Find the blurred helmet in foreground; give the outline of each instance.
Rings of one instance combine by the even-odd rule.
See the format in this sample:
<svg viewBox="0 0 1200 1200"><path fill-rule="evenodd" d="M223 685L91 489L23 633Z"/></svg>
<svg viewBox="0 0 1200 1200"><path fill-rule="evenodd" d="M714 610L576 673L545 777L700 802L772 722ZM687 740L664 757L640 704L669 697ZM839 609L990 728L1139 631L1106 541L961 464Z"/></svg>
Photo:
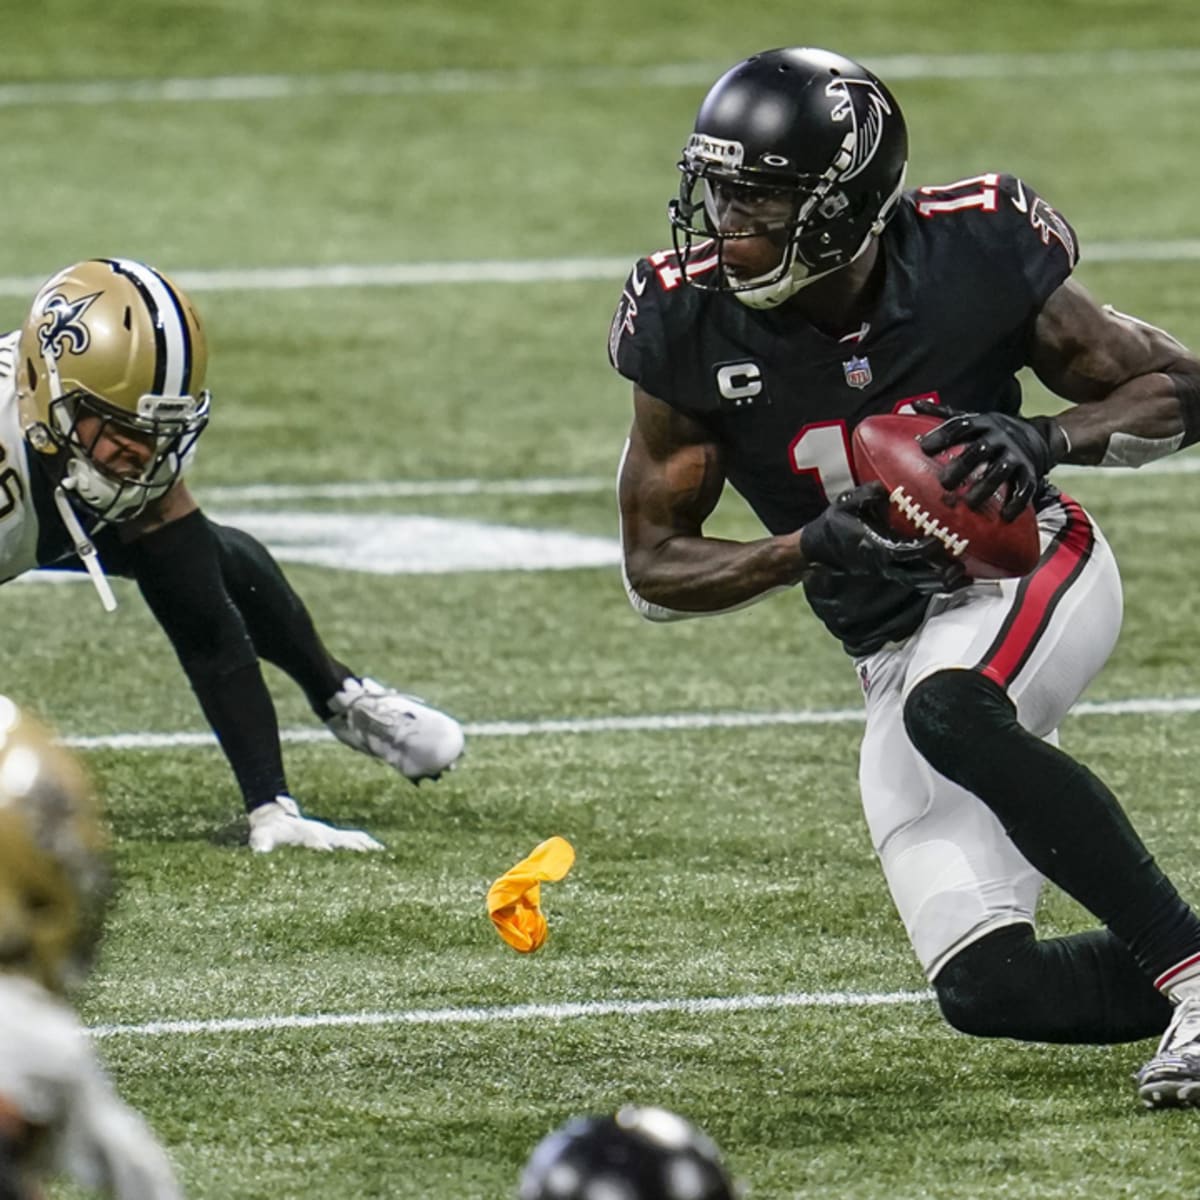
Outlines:
<svg viewBox="0 0 1200 1200"><path fill-rule="evenodd" d="M625 1106L612 1116L574 1118L542 1140L530 1156L520 1181L519 1200L736 1200L737 1190L722 1164L717 1147L705 1134L683 1118L662 1108Z"/></svg>
<svg viewBox="0 0 1200 1200"><path fill-rule="evenodd" d="M20 710L9 698L0 695L0 972L27 976L59 994L81 980L86 973L101 932L110 891L111 876L107 840L98 804L88 780L74 756L54 740L46 728Z"/></svg>

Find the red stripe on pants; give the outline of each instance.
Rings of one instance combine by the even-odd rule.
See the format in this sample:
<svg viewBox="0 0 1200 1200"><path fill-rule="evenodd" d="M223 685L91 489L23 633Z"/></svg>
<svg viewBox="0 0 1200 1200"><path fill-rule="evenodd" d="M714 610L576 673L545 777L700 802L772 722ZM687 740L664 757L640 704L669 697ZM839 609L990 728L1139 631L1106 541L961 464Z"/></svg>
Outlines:
<svg viewBox="0 0 1200 1200"><path fill-rule="evenodd" d="M1095 540L1091 522L1081 507L1067 495L1061 495L1067 519L1035 568L1020 584L1014 606L1000 634L979 665L980 672L1006 689L1023 665L1054 610L1088 557Z"/></svg>

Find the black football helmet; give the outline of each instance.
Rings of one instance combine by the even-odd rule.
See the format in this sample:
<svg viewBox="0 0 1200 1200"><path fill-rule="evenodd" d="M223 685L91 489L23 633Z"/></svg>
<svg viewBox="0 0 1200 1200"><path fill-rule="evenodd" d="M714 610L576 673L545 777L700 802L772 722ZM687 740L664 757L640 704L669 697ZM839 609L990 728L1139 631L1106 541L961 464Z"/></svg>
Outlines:
<svg viewBox="0 0 1200 1200"><path fill-rule="evenodd" d="M809 283L854 261L883 229L902 192L907 162L907 130L901 110L886 86L869 70L838 54L815 48L782 48L756 54L726 71L705 96L679 166L682 176L679 196L668 205L675 246L685 278L696 287L731 291L751 307L770 308L780 304ZM780 244L780 262L768 272L745 280L730 276L721 259L727 240L766 235ZM748 215L740 228L722 228L731 205Z"/></svg>
<svg viewBox="0 0 1200 1200"><path fill-rule="evenodd" d="M612 1116L575 1118L544 1138L531 1154L520 1181L518 1200L589 1200L602 1196L607 1200L736 1200L738 1192L722 1165L717 1148L709 1138L683 1118L662 1108L626 1106Z"/></svg>

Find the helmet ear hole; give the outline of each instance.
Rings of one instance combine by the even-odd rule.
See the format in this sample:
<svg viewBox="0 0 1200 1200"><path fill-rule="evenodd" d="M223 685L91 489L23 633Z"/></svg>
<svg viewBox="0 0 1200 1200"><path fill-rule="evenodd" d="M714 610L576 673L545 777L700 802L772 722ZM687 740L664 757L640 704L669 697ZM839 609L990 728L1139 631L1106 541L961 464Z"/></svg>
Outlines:
<svg viewBox="0 0 1200 1200"><path fill-rule="evenodd" d="M25 365L27 378L27 385L30 392L35 391L37 383L37 374L35 366L32 359L27 357L25 361Z"/></svg>
<svg viewBox="0 0 1200 1200"><path fill-rule="evenodd" d="M132 330L132 309L128 306L124 307L123 323L126 330Z"/></svg>

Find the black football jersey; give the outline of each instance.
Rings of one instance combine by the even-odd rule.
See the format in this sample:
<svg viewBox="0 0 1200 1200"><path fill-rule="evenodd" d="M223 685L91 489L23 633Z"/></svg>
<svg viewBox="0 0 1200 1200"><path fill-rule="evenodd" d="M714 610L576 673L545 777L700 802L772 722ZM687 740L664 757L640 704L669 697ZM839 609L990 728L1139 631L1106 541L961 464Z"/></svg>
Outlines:
<svg viewBox="0 0 1200 1200"><path fill-rule="evenodd" d="M609 358L620 373L710 430L725 452L727 477L772 534L791 532L817 516L831 498L855 484L849 443L854 426L866 416L903 410L916 399L933 399L958 410L1018 412L1022 394L1015 374L1025 365L1032 326L1046 298L1068 277L1077 260L1076 236L1066 221L1024 183L1010 175L987 174L943 186L923 187L907 192L880 239L887 266L881 291L867 322L841 338L826 334L784 306L774 310L752 310L731 294L689 287L674 252L662 251L639 261L628 278L610 329ZM927 601L902 586L829 572L814 572L804 586L812 607L852 654L863 654L913 631ZM688 265L692 275L717 269L713 258Z"/></svg>

